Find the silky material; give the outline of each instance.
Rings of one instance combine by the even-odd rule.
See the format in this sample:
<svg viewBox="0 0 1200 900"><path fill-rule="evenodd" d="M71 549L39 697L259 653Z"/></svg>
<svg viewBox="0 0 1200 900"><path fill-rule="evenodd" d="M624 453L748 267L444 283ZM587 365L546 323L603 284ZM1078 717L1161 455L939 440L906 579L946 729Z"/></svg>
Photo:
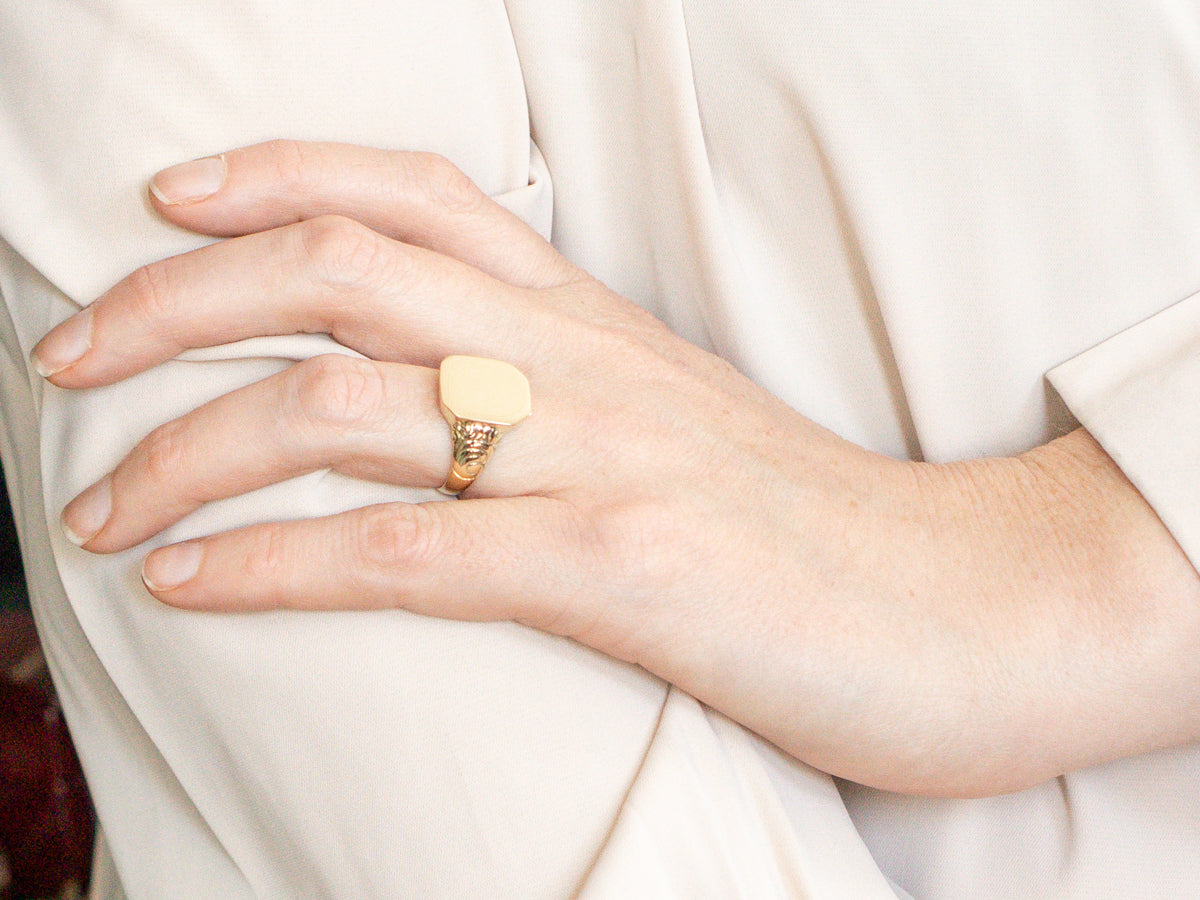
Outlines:
<svg viewBox="0 0 1200 900"><path fill-rule="evenodd" d="M0 0L0 290L6 303L3 450L40 628L111 850L111 893L137 897L894 897L1162 897L1198 891L1200 753L1191 747L1115 763L1002 798L968 801L913 800L831 781L643 672L517 626L449 623L399 613L215 616L165 609L143 591L136 571L148 547L250 522L430 496L321 472L204 508L142 547L101 559L70 546L56 526L64 502L107 471L153 426L316 352L349 352L320 337L258 339L194 354L112 387L73 394L45 385L28 367L28 350L45 331L139 265L204 243L157 220L145 201L145 182L163 166L277 136L442 152L584 267L825 426L874 451L939 461L1022 451L1084 422L1143 492L1194 561L1200 558L1196 395L1200 260L1200 15L1182 3L792 3L460 1L435 4L276 2L71 5Z"/></svg>

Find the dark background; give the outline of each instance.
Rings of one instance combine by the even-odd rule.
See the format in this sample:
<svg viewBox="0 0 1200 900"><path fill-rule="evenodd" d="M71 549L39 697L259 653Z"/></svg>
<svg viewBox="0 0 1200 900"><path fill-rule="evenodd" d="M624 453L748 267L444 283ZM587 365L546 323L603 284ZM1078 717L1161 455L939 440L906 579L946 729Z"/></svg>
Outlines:
<svg viewBox="0 0 1200 900"><path fill-rule="evenodd" d="M0 900L76 900L82 896L88 883L94 830L94 815L83 777L44 663L33 622L10 505L0 472Z"/></svg>
<svg viewBox="0 0 1200 900"><path fill-rule="evenodd" d="M12 518L9 501L2 476L0 478L0 610L28 609L28 602L15 529Z"/></svg>

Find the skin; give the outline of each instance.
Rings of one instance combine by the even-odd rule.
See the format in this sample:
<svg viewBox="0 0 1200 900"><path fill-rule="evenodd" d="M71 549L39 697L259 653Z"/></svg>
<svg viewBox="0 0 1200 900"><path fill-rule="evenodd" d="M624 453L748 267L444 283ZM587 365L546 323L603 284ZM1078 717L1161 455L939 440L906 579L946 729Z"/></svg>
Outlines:
<svg viewBox="0 0 1200 900"><path fill-rule="evenodd" d="M430 488L442 483L449 461L449 432L438 411L436 365L453 352L505 359L529 375L536 412L508 435L464 502L380 505L322 519L259 525L156 551L144 563L146 586L162 601L185 609L233 610L401 607L432 616L522 622L642 665L824 771L876 787L930 795L975 796L1014 790L1076 768L1200 739L1200 578L1147 503L1083 429L1017 457L939 465L886 459L817 426L578 269L440 157L275 141L229 153L207 166L225 180L211 196L188 194L178 170L158 176L154 204L166 219L197 232L232 238L137 271L41 341L34 359L53 384L72 390L108 384L194 348L262 334L325 332L370 358L320 357L214 401L148 435L113 472L70 503L62 514L67 533L91 552L108 553L136 545L205 502L324 467L365 478Z"/></svg>

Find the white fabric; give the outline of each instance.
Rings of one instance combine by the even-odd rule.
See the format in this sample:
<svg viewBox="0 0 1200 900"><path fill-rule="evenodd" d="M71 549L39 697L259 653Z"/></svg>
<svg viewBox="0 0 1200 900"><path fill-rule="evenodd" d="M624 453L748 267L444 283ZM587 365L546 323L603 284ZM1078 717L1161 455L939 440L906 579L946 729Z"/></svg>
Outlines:
<svg viewBox="0 0 1200 900"><path fill-rule="evenodd" d="M144 593L135 573L146 548L96 559L61 539L57 511L160 421L331 345L320 338L258 340L192 356L108 389L74 394L44 386L25 362L33 341L137 265L202 243L157 221L142 199L148 176L173 163L278 135L440 151L547 233L566 254L824 425L876 451L942 460L1023 450L1084 421L1144 492L1194 561L1200 559L1196 394L1200 275L1200 12L1191 3L1101 0L892 3L522 0L220 2L104 0L86 5L0 0L0 291L6 301L3 460L16 504L36 612L125 893L130 897L627 897L888 897L887 877L916 897L1182 897L1200 893L1200 752L1189 747L1113 764L1009 796L973 802L906 799L829 781L644 673L517 627L453 624L398 614L211 616L165 610ZM412 493L321 473L200 510L154 543L266 518L317 514Z"/></svg>

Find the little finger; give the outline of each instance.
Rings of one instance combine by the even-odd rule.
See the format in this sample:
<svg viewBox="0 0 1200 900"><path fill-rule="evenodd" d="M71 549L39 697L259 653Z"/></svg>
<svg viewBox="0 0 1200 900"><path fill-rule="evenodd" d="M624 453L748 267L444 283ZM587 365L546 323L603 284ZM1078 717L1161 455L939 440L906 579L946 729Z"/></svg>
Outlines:
<svg viewBox="0 0 1200 900"><path fill-rule="evenodd" d="M403 608L425 615L472 620L511 620L537 623L547 630L571 636L590 629L598 615L596 584L588 584L584 574L591 571L580 514L570 505L552 499L523 497L450 503L376 505L325 518L258 525L156 550L145 559L142 576L149 590L162 601L181 608L228 611Z"/></svg>

